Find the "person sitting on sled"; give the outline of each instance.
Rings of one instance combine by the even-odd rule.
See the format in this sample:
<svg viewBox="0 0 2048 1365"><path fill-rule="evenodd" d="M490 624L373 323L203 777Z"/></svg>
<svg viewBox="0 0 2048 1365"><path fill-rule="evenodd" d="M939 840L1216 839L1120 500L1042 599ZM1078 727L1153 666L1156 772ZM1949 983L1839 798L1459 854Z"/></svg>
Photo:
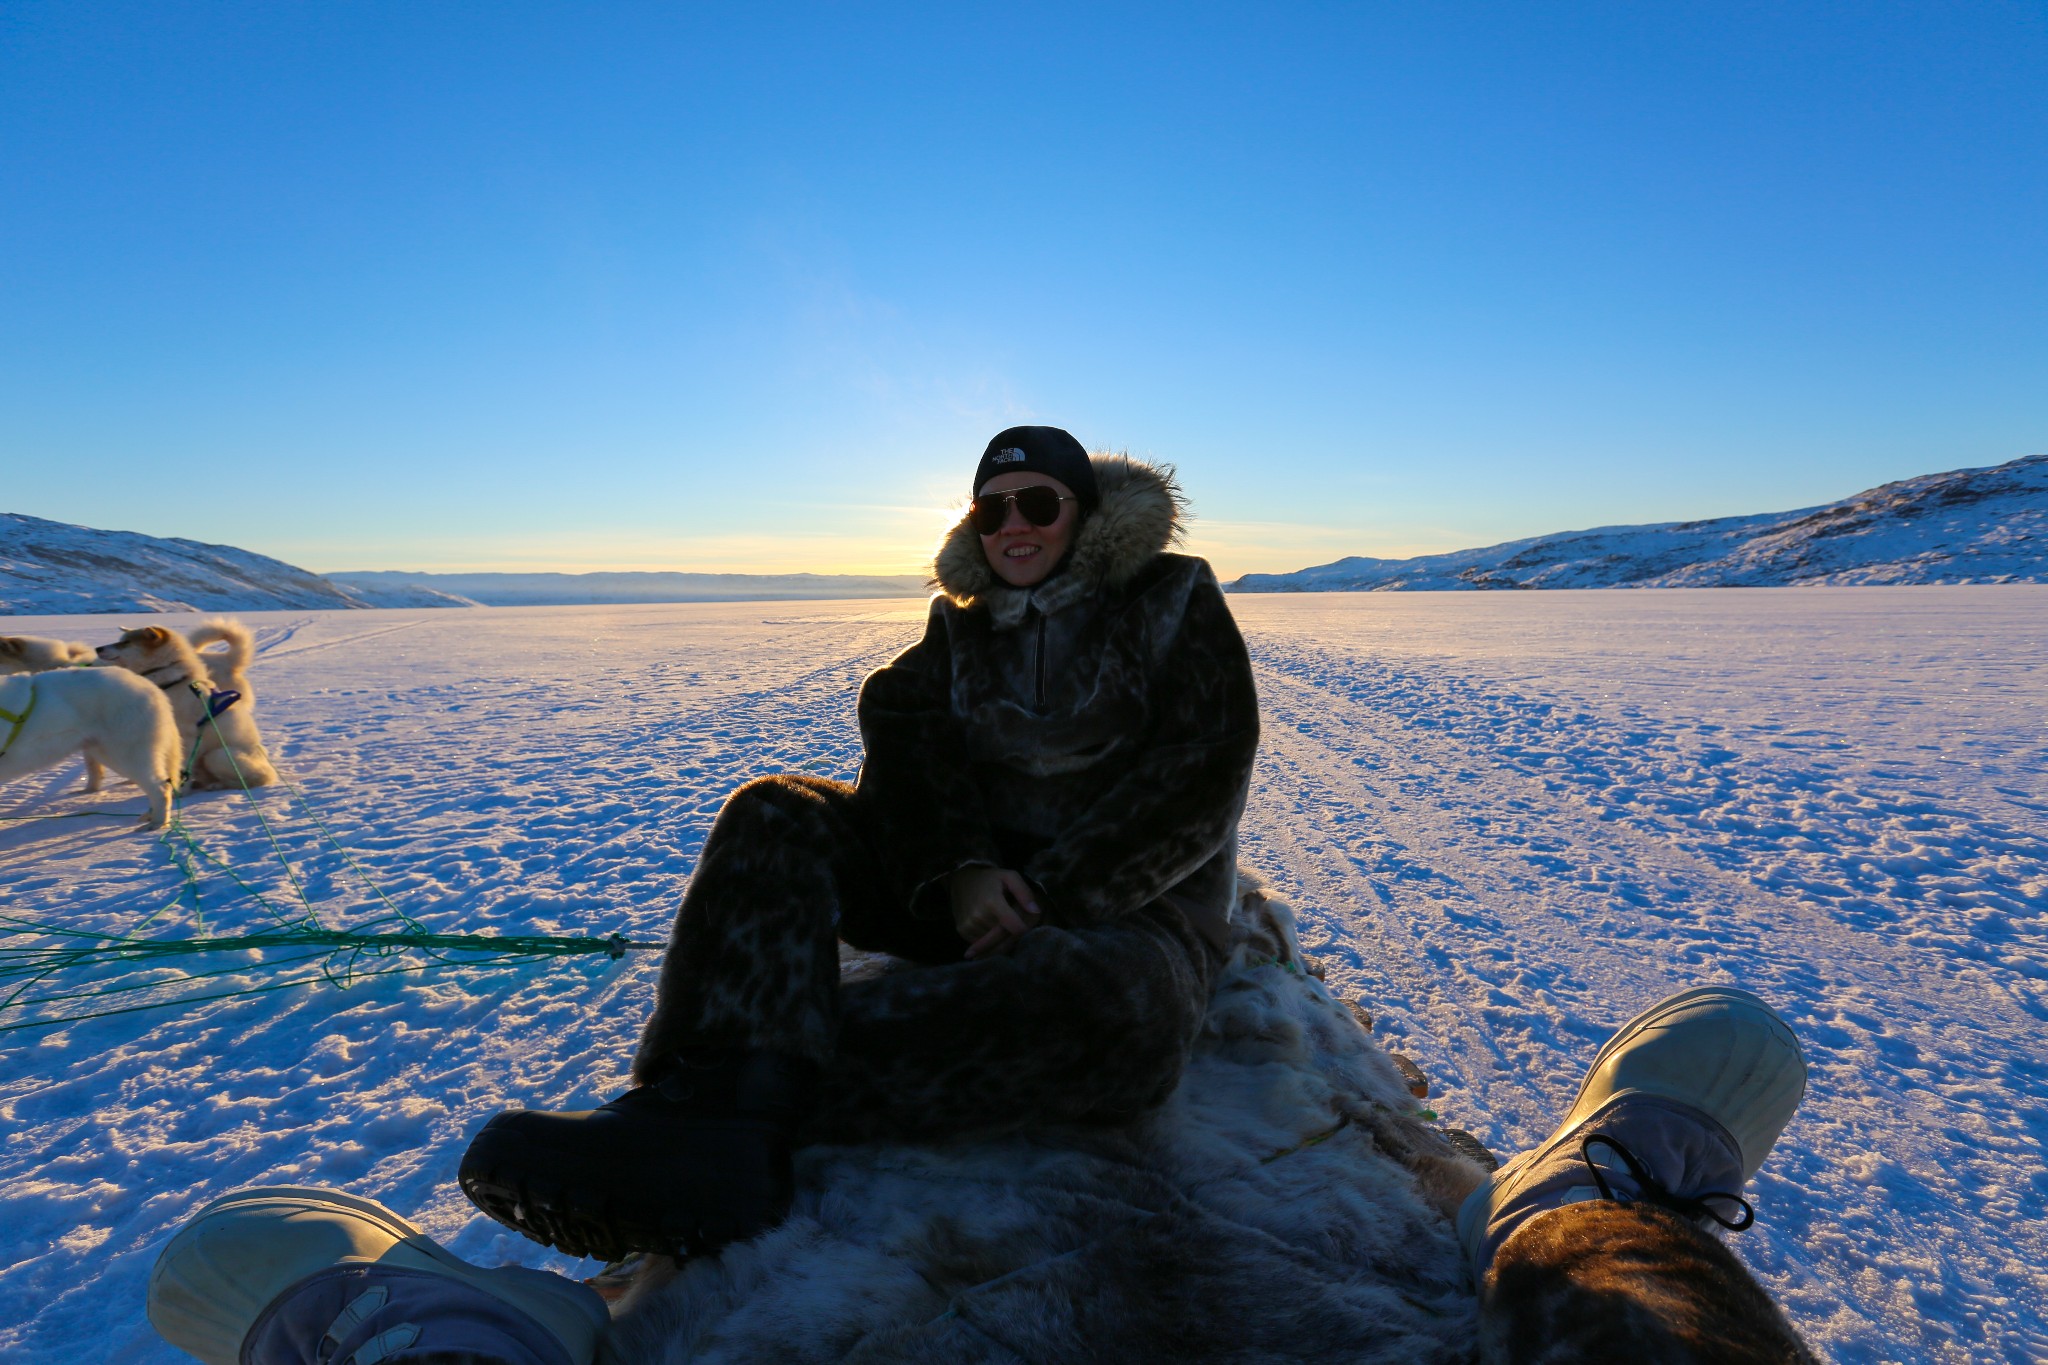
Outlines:
<svg viewBox="0 0 2048 1365"><path fill-rule="evenodd" d="M616 1259L632 1252L703 1253L774 1227L791 1206L791 1148L801 1142L940 1139L1049 1122L1122 1122L1171 1094L1200 1027L1235 894L1236 835L1258 740L1258 709L1247 651L1209 565L1169 550L1180 531L1181 499L1169 471L1121 456L1091 455L1063 429L1024 425L997 434L980 457L970 508L940 547L924 638L864 681L857 708L866 757L854 785L799 774L762 778L738 788L717 816L679 911L632 1070L637 1088L594 1112L499 1114L477 1134L460 1167L462 1189L489 1216L562 1251ZM840 985L839 941L930 965Z"/></svg>
<svg viewBox="0 0 2048 1365"><path fill-rule="evenodd" d="M1206 563L1170 553L1179 504L1168 474L1128 459L1088 456L1065 431L1026 426L1001 433L982 456L972 509L943 545L925 639L866 680L858 707L867 757L855 786L792 775L747 783L721 810L685 897L633 1068L637 1088L595 1112L499 1114L475 1138L460 1168L462 1188L490 1216L570 1253L705 1252L766 1230L790 1207L792 1147L805 1141L939 1138L1051 1122L1118 1122L1161 1102L1174 1087L1201 1022L1235 884L1235 836L1257 740L1256 700L1244 646ZM1814 1358L1756 1280L1706 1228L1748 1224L1740 1191L1761 1166L1804 1094L1807 1065L1785 1021L1746 991L1703 985L1653 1004L1603 1045L1557 1132L1480 1183L1455 1220L1480 1296L1481 1358L1499 1362L1784 1361ZM608 1319L597 1293L560 1275L465 1264L383 1205L341 1192L281 1187L237 1191L201 1208L163 1250L150 1277L149 1316L166 1338L210 1365L591 1364ZM933 965L840 986L838 940Z"/></svg>

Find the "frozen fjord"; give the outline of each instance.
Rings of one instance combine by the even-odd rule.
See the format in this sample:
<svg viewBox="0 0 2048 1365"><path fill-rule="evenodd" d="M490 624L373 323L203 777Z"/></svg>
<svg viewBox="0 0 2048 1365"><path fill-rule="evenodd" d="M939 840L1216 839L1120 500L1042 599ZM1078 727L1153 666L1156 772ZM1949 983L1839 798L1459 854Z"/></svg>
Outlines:
<svg viewBox="0 0 2048 1365"><path fill-rule="evenodd" d="M1792 1019L1815 1067L1809 1098L1753 1190L1761 1221L1734 1242L1818 1347L1836 1360L2033 1359L2048 1355L2047 1064L2038 1041L2048 1028L2048 587L1233 596L1258 668L1267 725L1244 851L1294 901L1335 993L1367 1001L1383 1035L1431 1074L1435 1108L1506 1154L1545 1134L1607 1031L1666 990L1705 978L1760 991ZM435 929L660 937L723 794L750 776L788 769L851 777L860 755L851 702L860 677L915 636L919 603L873 602L249 614L264 649L252 673L272 751L379 885ZM471 1258L569 1267L472 1213L452 1183L467 1133L498 1107L584 1103L617 1089L654 977L646 954L624 962L382 979L0 1035L0 1352L12 1360L175 1361L142 1318L142 1287L155 1250L184 1213L226 1188L257 1183L342 1183L393 1204ZM0 824L0 899L7 911L99 930L130 925L180 886L165 847L111 819ZM367 913L368 899L283 789L258 793L321 913L337 924ZM186 804L194 835L269 892L289 893L254 812L242 796L211 792ZM10 815L140 808L132 788L82 798L75 766L8 785L0 805ZM112 639L112 617L10 618L7 632ZM204 882L209 928L262 920L217 876Z"/></svg>

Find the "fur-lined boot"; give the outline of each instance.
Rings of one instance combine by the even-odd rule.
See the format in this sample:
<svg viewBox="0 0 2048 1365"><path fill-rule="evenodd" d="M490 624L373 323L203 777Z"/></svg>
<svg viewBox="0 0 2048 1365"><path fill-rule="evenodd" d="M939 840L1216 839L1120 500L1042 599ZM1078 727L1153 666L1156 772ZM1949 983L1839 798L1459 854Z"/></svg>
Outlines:
<svg viewBox="0 0 2048 1365"><path fill-rule="evenodd" d="M1806 1067L1792 1030L1757 997L1728 987L1703 987L1670 996L1631 1021L1601 1049L1572 1109L1548 1141L1497 1170L1461 1207L1456 1226L1482 1292L1482 1344L1488 1361L1527 1363L1633 1359L1672 1362L1811 1360L1810 1353L1764 1291L1706 1228L1746 1229L1755 1215L1740 1191L1759 1168L1805 1092Z"/></svg>

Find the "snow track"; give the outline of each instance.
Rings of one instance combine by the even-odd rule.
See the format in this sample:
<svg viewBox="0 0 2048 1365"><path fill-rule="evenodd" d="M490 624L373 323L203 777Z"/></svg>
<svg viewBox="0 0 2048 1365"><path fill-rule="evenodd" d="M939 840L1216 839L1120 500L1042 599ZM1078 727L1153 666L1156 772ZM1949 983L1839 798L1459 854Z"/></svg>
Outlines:
<svg viewBox="0 0 2048 1365"><path fill-rule="evenodd" d="M1810 1097L1756 1184L1760 1225L1737 1244L1804 1328L1840 1360L2048 1358L2048 1243L2040 1224L2048 1093L2040 1040L2048 992L2048 836L2039 817L2041 731L1980 729L1983 712L2041 725L2048 660L1986 657L1923 627L1855 632L1861 648L1838 651L1879 676L1862 696L1854 674L1810 678L1811 654L1788 672L1761 625L1705 594L1669 594L1701 609L1684 630L1715 629L1718 666L1695 689L1626 687L1631 668L1541 658L1560 641L1529 643L1528 628L1569 604L1350 601L1355 615L1407 618L1425 633L1451 617L1469 653L1417 658L1404 647L1363 650L1304 642L1341 613L1274 598L1237 599L1259 669L1267 725L1247 851L1304 905L1304 945L1327 957L1333 990L1361 1000L1438 1085L1437 1108L1505 1153L1527 1146L1554 1126L1599 1042L1636 1010L1685 983L1726 980L1760 992L1791 1019L1814 1063ZM2035 642L2048 596L1928 598L1905 594L1888 605L1983 609ZM1867 595L1756 594L1820 617L1876 605ZM1676 655L1673 622L1637 621L1637 652L1661 667ZM1944 772L1922 757L1958 748L1991 750L1988 769Z"/></svg>
<svg viewBox="0 0 2048 1365"><path fill-rule="evenodd" d="M1434 1107L1506 1154L1547 1133L1600 1040L1648 1001L1687 983L1723 979L1760 992L1790 1017L1814 1063L1811 1093L1753 1190L1760 1225L1733 1242L1825 1354L1838 1361L2047 1359L2048 1059L2048 588L1233 597L1253 650L1267 724L1244 850L1301 908L1304 942L1435 1082ZM851 778L860 758L852 702L860 677L916 636L921 603L789 603L257 615L259 719L277 757L380 886L434 929L660 937L720 802L747 777L788 769ZM347 1184L410 1213L466 1256L568 1267L471 1213L451 1180L468 1133L499 1107L590 1102L617 1087L654 978L649 953L626 960L369 981L0 1036L0 1355L12 1362L175 1361L141 1318L142 1280L163 1237L196 1204L234 1185L287 1181ZM165 849L119 819L0 822L0 909L97 929L129 924L178 889ZM286 790L258 794L323 917L340 925L369 912L370 900ZM289 894L248 800L216 792L186 803L199 839L273 894ZM139 810L132 788L83 798L74 767L0 790L7 816ZM7 629L100 642L114 633L108 618L13 619ZM260 923L261 914L209 881L208 926Z"/></svg>

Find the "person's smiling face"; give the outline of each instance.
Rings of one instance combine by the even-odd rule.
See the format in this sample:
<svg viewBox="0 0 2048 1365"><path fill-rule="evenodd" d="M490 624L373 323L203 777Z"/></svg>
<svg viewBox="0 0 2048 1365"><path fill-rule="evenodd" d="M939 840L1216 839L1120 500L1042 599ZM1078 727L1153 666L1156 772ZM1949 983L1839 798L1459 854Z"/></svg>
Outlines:
<svg viewBox="0 0 2048 1365"><path fill-rule="evenodd" d="M1070 546L1079 518L1079 503L1071 488L1053 477L1037 473L1018 472L994 476L980 489L980 497L1037 486L1049 487L1061 497L1058 518L1047 526L1032 525L1013 501L1008 504L1004 522L995 533L980 536L989 565L1001 580L1015 587L1031 587L1043 581L1051 573Z"/></svg>

